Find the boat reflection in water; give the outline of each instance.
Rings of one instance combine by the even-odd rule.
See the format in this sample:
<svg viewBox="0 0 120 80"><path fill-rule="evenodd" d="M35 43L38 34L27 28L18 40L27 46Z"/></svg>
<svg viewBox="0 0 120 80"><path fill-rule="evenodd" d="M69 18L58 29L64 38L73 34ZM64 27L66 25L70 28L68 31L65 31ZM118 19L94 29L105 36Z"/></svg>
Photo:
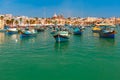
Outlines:
<svg viewBox="0 0 120 80"><path fill-rule="evenodd" d="M99 37L99 33L93 33L94 38L95 37Z"/></svg>
<svg viewBox="0 0 120 80"><path fill-rule="evenodd" d="M6 38L6 40L13 43L17 43L19 40L19 35L18 34L14 34L10 35L5 34Z"/></svg>
<svg viewBox="0 0 120 80"><path fill-rule="evenodd" d="M27 37L25 38L20 38L20 42L21 46L23 44L29 44L37 42L35 40L36 37Z"/></svg>
<svg viewBox="0 0 120 80"><path fill-rule="evenodd" d="M5 41L5 34L4 33L0 33L0 44L3 44Z"/></svg>
<svg viewBox="0 0 120 80"><path fill-rule="evenodd" d="M111 39L107 38L109 39L103 38L101 38L99 39L101 47L103 46L110 47L117 45L116 44L116 40L115 39Z"/></svg>
<svg viewBox="0 0 120 80"><path fill-rule="evenodd" d="M54 48L56 51L61 53L66 51L67 50L69 46L69 42L64 42L60 43L56 42L55 41Z"/></svg>
<svg viewBox="0 0 120 80"><path fill-rule="evenodd" d="M12 35L11 34L11 39L14 40L18 39L18 35L16 34Z"/></svg>

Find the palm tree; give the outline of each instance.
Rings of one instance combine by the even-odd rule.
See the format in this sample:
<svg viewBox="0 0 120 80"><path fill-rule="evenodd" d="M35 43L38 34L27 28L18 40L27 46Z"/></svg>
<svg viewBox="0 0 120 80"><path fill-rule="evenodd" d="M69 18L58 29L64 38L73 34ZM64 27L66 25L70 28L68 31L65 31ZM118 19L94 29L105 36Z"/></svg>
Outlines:
<svg viewBox="0 0 120 80"><path fill-rule="evenodd" d="M33 20L31 18L30 20L30 24L32 24Z"/></svg>
<svg viewBox="0 0 120 80"><path fill-rule="evenodd" d="M26 23L29 24L29 20L26 20Z"/></svg>
<svg viewBox="0 0 120 80"><path fill-rule="evenodd" d="M5 22L8 26L10 24L10 20L6 20Z"/></svg>
<svg viewBox="0 0 120 80"><path fill-rule="evenodd" d="M13 19L12 19L11 20L12 28L15 20Z"/></svg>
<svg viewBox="0 0 120 80"><path fill-rule="evenodd" d="M39 18L37 17L35 17L35 23L38 24L38 22Z"/></svg>
<svg viewBox="0 0 120 80"><path fill-rule="evenodd" d="M22 18L18 19L20 20L20 24L21 24L23 19Z"/></svg>
<svg viewBox="0 0 120 80"><path fill-rule="evenodd" d="M30 24L35 24L35 20L31 19L30 20Z"/></svg>
<svg viewBox="0 0 120 80"><path fill-rule="evenodd" d="M4 21L2 20L4 20L4 16L0 16L1 24L0 28L1 28L5 27L3 25Z"/></svg>
<svg viewBox="0 0 120 80"><path fill-rule="evenodd" d="M58 23L55 19L52 23L55 25L59 24Z"/></svg>
<svg viewBox="0 0 120 80"><path fill-rule="evenodd" d="M18 20L15 20L15 24L18 25L19 24Z"/></svg>
<svg viewBox="0 0 120 80"><path fill-rule="evenodd" d="M0 20L4 20L4 16L0 16Z"/></svg>

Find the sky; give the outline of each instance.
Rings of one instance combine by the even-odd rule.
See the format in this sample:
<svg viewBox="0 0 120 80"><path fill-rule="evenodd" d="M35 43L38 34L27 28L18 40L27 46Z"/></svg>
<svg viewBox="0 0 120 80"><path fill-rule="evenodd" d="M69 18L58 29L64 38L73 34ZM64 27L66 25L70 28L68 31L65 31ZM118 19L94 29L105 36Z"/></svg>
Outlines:
<svg viewBox="0 0 120 80"><path fill-rule="evenodd" d="M52 17L55 13L57 14L61 14L65 16L66 17L120 17L120 0L0 0L0 14L12 14L16 16L21 16L23 15L31 17Z"/></svg>

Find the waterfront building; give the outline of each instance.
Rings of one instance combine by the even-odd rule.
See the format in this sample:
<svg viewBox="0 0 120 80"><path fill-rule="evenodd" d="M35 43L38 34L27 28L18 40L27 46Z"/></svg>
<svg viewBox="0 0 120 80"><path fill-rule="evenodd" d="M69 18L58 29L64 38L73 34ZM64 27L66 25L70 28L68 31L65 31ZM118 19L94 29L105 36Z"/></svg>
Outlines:
<svg viewBox="0 0 120 80"><path fill-rule="evenodd" d="M4 24L11 26L18 26L16 25L23 26L29 26L44 25L52 25L56 24L59 25L63 25L67 24L77 26L85 26L93 24L105 23L112 24L120 24L120 18L113 17L109 18L105 18L101 17L103 18L91 17L82 18L80 17L71 17L65 18L63 15L59 14L61 15L57 15L56 13L50 18L41 18L35 17L19 16L14 16L11 14L0 15L1 16L2 16L0 20L0 28L3 28L4 26Z"/></svg>

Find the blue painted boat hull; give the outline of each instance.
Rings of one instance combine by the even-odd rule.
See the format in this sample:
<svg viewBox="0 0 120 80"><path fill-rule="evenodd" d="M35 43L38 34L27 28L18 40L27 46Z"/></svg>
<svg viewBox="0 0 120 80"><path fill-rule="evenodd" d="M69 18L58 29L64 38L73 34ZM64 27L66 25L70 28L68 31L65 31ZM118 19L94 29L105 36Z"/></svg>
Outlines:
<svg viewBox="0 0 120 80"><path fill-rule="evenodd" d="M57 32L51 32L51 34L55 34Z"/></svg>
<svg viewBox="0 0 120 80"><path fill-rule="evenodd" d="M78 31L74 32L74 35L82 35L82 32L81 31Z"/></svg>
<svg viewBox="0 0 120 80"><path fill-rule="evenodd" d="M2 29L1 31L0 29L0 32L6 32L6 29Z"/></svg>
<svg viewBox="0 0 120 80"><path fill-rule="evenodd" d="M28 37L35 37L37 35L35 34L21 34L20 36L21 38Z"/></svg>
<svg viewBox="0 0 120 80"><path fill-rule="evenodd" d="M103 38L115 38L115 34L113 33L100 33L100 37Z"/></svg>
<svg viewBox="0 0 120 80"><path fill-rule="evenodd" d="M13 34L17 34L19 32L17 31L13 32L15 31L9 31L5 33L8 33L6 34L12 35Z"/></svg>
<svg viewBox="0 0 120 80"><path fill-rule="evenodd" d="M67 36L55 35L54 37L57 43L58 42L63 42L68 41L69 37Z"/></svg>

